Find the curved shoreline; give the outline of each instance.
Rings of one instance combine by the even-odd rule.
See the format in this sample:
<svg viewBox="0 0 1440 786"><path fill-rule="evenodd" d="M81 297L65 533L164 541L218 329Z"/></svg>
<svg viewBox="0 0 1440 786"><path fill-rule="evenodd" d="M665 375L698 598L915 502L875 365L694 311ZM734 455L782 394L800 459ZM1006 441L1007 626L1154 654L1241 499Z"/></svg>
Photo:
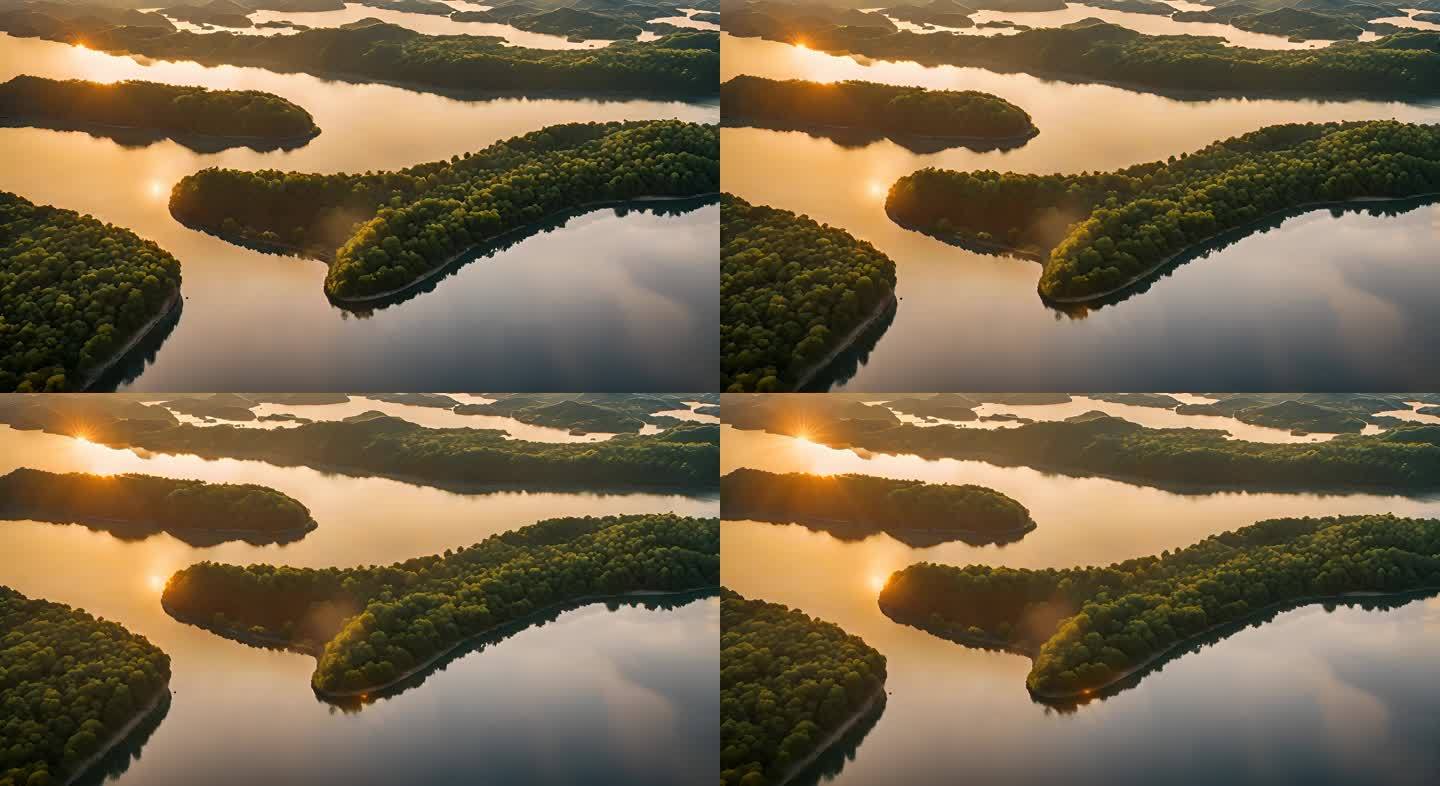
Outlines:
<svg viewBox="0 0 1440 786"><path fill-rule="evenodd" d="M1304 203L1271 211L1239 226L1223 230L1200 240L1166 257L1129 279L1125 283L1098 293L1075 296L1050 296L1039 290L1040 297L1047 303L1070 305L1087 304L1119 294L1150 279L1164 268L1186 256L1208 253L1205 247L1232 233L1240 233L1242 237L1247 237L1260 225L1279 216L1294 213L1294 217L1321 209L1353 206L1357 204L1382 204L1440 198L1440 192L1427 192L1419 194L1397 197L1354 197L1344 200L1335 200Z"/></svg>
<svg viewBox="0 0 1440 786"><path fill-rule="evenodd" d="M170 698L170 678L168 678L148 704L138 710L126 724L108 737L100 742L96 752L79 764L70 775L60 782L60 786L72 786L86 776L92 768L125 742L140 725L165 707L167 711Z"/></svg>
<svg viewBox="0 0 1440 786"><path fill-rule="evenodd" d="M782 118L771 118L753 115L729 115L722 117L721 127L741 128L746 127L785 132L790 131L805 132L830 130L848 132L861 132L875 135L875 141L886 139L902 147L913 149L906 142L926 143L930 142L943 144L942 150L954 147L969 147L973 145L981 151L996 149L1008 149L1021 146L1040 134L1040 129L1032 123L1028 133L997 137L969 135L936 135L868 127L789 121Z"/></svg>
<svg viewBox="0 0 1440 786"><path fill-rule="evenodd" d="M267 543L283 543L298 540L318 528L318 523L311 519L307 526L281 530L262 530L231 528L219 528L190 530L182 529L171 529L140 520L105 517L67 517L63 520L51 518L49 513L41 510L29 510L0 507L0 522L33 521L64 526L76 525L99 530L114 535L118 534L111 527L122 530L129 528L137 532L144 531L147 535L164 533L188 543L187 536L199 541L215 539L217 543L233 540L244 540L248 542L250 538Z"/></svg>
<svg viewBox="0 0 1440 786"><path fill-rule="evenodd" d="M170 296L164 309L134 333L126 343L116 350L105 360L80 376L80 383L75 389L81 392L88 392L100 380L119 367L140 344L155 334L162 324L172 317L178 317L181 310L183 301L179 284Z"/></svg>
<svg viewBox="0 0 1440 786"><path fill-rule="evenodd" d="M165 129L160 127L126 125L93 121L67 121L42 115L0 115L0 127L33 128L63 132L118 131L141 132L154 135L156 142L168 139L188 148L196 149L186 142L202 145L208 142L224 143L221 151L236 147L250 147L260 152L299 148L321 134L323 130L316 126L309 134L278 137L269 137L250 135L211 134L200 132Z"/></svg>
<svg viewBox="0 0 1440 786"><path fill-rule="evenodd" d="M316 696L332 702L350 699L365 699L371 694L383 694L435 665L448 656L480 639L496 635L512 628L521 629L552 612L564 609L568 606L582 607L596 602L651 597L673 597L705 592L718 592L720 585L707 585L677 590L638 590L622 593L585 596L556 602L514 619L498 623L484 630L465 637L435 653L418 664L384 683L361 688L332 691L325 690L315 685L315 674L311 678L311 687ZM198 618L175 611L162 598L162 608L174 619L240 642L269 647L276 647L317 658L317 667L328 641L315 647L267 634L259 634L234 628L219 628L199 622Z"/></svg>
<svg viewBox="0 0 1440 786"><path fill-rule="evenodd" d="M825 736L807 756L795 763L775 782L774 786L784 786L802 773L843 738L856 725L873 711L878 703L883 703L886 695L883 680L863 704L850 714L840 726Z"/></svg>
<svg viewBox="0 0 1440 786"><path fill-rule="evenodd" d="M906 538L914 536L928 536L940 538L939 543L961 541L974 545L1011 542L1036 529L1039 525L1031 519L1025 525L998 532L925 528L893 530L865 521L838 519L763 511L745 511L736 513L722 509L722 520L734 521L745 520L771 524L796 524L811 529L810 524L830 534L835 533L827 524L837 525L835 529L848 529L867 536L883 534L903 543L907 542Z"/></svg>
<svg viewBox="0 0 1440 786"><path fill-rule="evenodd" d="M882 299L865 319L852 328L841 340L820 359L804 368L797 378L797 382L786 389L791 392L798 392L806 387L823 371L836 361L846 350L850 349L871 326L893 309L898 309L898 297L893 288L886 298Z"/></svg>
<svg viewBox="0 0 1440 786"><path fill-rule="evenodd" d="M581 215L608 207L704 199L720 195L718 191L681 196L642 196L619 200L600 200L558 209L526 223L473 243L465 249L450 256L405 285L380 292L353 296L335 295L326 286L325 293L332 303L343 306L364 306L406 295L428 283L479 248L497 243L515 235L531 231L553 218L571 212Z"/></svg>

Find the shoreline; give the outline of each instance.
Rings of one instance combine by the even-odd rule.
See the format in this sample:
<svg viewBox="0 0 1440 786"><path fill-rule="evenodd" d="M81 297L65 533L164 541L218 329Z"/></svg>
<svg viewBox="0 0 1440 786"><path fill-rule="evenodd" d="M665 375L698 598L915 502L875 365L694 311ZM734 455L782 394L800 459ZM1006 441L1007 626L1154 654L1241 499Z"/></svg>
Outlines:
<svg viewBox="0 0 1440 786"><path fill-rule="evenodd" d="M784 786L802 773L837 743L864 718L868 716L885 697L885 684L883 681L862 705L849 715L843 723L830 733L826 735L808 755L794 764L775 782L774 786Z"/></svg>
<svg viewBox="0 0 1440 786"><path fill-rule="evenodd" d="M886 139L902 147L910 148L905 142L922 142L947 143L942 149L976 146L982 150L1007 149L1020 146L1039 135L1040 129L1032 123L1028 133L997 137L969 135L937 135L866 127L804 122L788 122L782 119L751 115L729 115L722 118L721 127L748 127L776 131L795 131L802 132L827 130L870 133L876 136L875 141Z"/></svg>
<svg viewBox="0 0 1440 786"><path fill-rule="evenodd" d="M824 446L837 450L860 450L889 456L913 456L928 461L946 460L979 462L998 467L1022 467L1046 474L1056 474L1068 477L1096 478L1181 493L1205 493L1224 492L1247 493L1278 493L1293 492L1341 495L1380 492L1412 498L1440 494L1440 482L1428 487L1405 487L1392 483L1356 484L1322 486L1276 483L1262 483L1244 486L1239 482L1195 481L1179 481L1160 479L1134 474L1107 472L1072 467L1061 464L1020 460L989 453L968 453L961 456L931 452L927 454L891 449L879 449L856 443L841 444L822 442ZM757 431L783 437L795 438L790 434L770 430L762 426L736 426L732 421L722 424L741 431Z"/></svg>
<svg viewBox="0 0 1440 786"><path fill-rule="evenodd" d="M198 540L209 540L217 537L219 543L233 540L247 540L251 537L269 543L293 542L318 529L318 523L311 519L307 527L282 530L220 529L175 530L157 526L145 521L105 517L77 517L60 520L49 518L50 514L44 511L8 508L0 508L0 521L14 522L21 521L33 521L64 526L76 525L100 530L113 535L119 534L110 528L111 524L117 529L129 528L149 534L166 534L188 543L186 536L193 536Z"/></svg>
<svg viewBox="0 0 1440 786"><path fill-rule="evenodd" d="M1025 526L997 532L989 532L973 530L916 529L892 530L870 524L869 522L772 512L768 511L744 511L738 514L722 509L721 521L745 520L773 524L794 524L807 527L812 523L820 529L833 534L827 524L838 525L837 529L846 529L868 536L883 534L903 543L911 536L938 536L943 538L940 543L958 541L974 544L985 544L1011 542L1038 528L1037 523L1030 519Z"/></svg>
<svg viewBox="0 0 1440 786"><path fill-rule="evenodd" d="M787 392L798 392L807 387L819 374L830 366L847 350L853 347L863 334L887 313L894 309L898 309L898 298L893 287L889 294L878 303L868 316L854 327L823 357L804 369L797 377L797 382L787 388Z"/></svg>
<svg viewBox="0 0 1440 786"><path fill-rule="evenodd" d="M547 221L560 215L575 212L577 216L608 207L636 204L660 203L701 199L718 196L720 191L715 191L683 196L642 196L619 200L598 200L558 209L526 223L481 240L448 257L407 284L377 293L354 296L344 296L331 293L327 284L325 293L332 303L342 306L363 306L405 295L436 279L442 273L468 256L478 248L498 243L513 235L530 231Z"/></svg>
<svg viewBox="0 0 1440 786"><path fill-rule="evenodd" d="M1380 204L1440 198L1440 191L1405 196L1389 197L1377 197L1363 196L1345 199L1304 203L1271 211L1239 226L1218 232L1166 257L1129 279L1125 283L1098 293L1075 296L1052 296L1039 291L1041 298L1048 303L1071 305L1089 304L1126 291L1150 279L1164 268L1185 256L1206 253L1203 248L1232 233L1244 233L1240 239L1249 235L1254 228L1278 216L1294 213L1295 217L1311 212L1328 208L1349 207L1359 204Z"/></svg>
<svg viewBox="0 0 1440 786"><path fill-rule="evenodd" d="M556 602L514 619L498 623L484 630L465 637L439 651L387 682L358 689L327 691L315 685L315 675L312 671L310 684L313 692L323 700L332 701L359 698L363 701L369 694L383 694L424 671L478 639L494 636L513 628L519 630L554 611L563 610L568 606L579 608L596 602L651 597L674 597L707 592L719 592L720 584L676 590L636 590L627 592L586 596ZM274 647L315 658L318 665L328 641L314 647L268 634L260 634L236 628L218 628L207 623L201 623L197 617L176 611L162 599L162 607L173 619L239 642L266 647Z"/></svg>
<svg viewBox="0 0 1440 786"><path fill-rule="evenodd" d="M96 383L113 371L143 342L152 336L161 325L170 318L178 316L182 308L183 298L178 284L175 290L168 299L165 308L148 322L140 327L126 342L101 363L88 371L82 373L79 385L74 389L79 392L89 392Z"/></svg>
<svg viewBox="0 0 1440 786"><path fill-rule="evenodd" d="M193 150L186 142L193 142L200 146L207 142L226 143L220 150L225 150L235 147L251 147L259 152L299 148L321 134L322 130L317 126L309 134L280 137L245 135L210 134L202 132L174 130L157 127L139 126L91 121L68 121L58 118L53 119L44 115L0 115L0 127L14 127L37 128L65 132L88 132L92 130L107 130L141 132L155 135L156 142L168 139Z"/></svg>
<svg viewBox="0 0 1440 786"><path fill-rule="evenodd" d="M1412 595L1417 596L1440 592L1440 585L1388 592L1369 590L1363 590L1327 595L1310 596L1276 602L1250 612L1238 618L1210 626L1155 653L1103 683L1093 687L1076 691L1056 692L1038 691L1025 686L1032 696L1045 700L1060 701L1104 697L1116 693L1120 683L1142 676L1154 667L1156 662L1173 655L1203 638L1230 627L1243 628L1264 615L1298 609L1306 606L1331 602L1340 603L1368 598L1401 598Z"/></svg>
<svg viewBox="0 0 1440 786"><path fill-rule="evenodd" d="M71 786L84 778L93 767L126 741L133 732L145 721L159 711L162 706L167 704L171 696L170 687L170 679L169 676L148 704L138 710L126 724L101 742L95 753L80 763L69 776L60 782L60 786Z"/></svg>

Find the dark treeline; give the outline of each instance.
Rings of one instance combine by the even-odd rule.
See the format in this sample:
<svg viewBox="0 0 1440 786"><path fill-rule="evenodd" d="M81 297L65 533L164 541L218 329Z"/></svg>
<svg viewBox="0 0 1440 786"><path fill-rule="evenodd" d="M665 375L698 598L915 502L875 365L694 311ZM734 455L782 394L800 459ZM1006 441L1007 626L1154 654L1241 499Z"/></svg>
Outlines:
<svg viewBox="0 0 1440 786"><path fill-rule="evenodd" d="M170 658L145 638L128 631L117 623L101 620L70 606L27 598L5 586L0 586L0 783L17 786L46 786L68 782L80 774L79 768L157 699L162 699L170 678Z"/></svg>
<svg viewBox="0 0 1440 786"><path fill-rule="evenodd" d="M85 387L88 377L102 368L137 332L162 315L179 296L181 278L180 263L154 243L124 229L69 210L34 204L14 194L0 192L0 391L63 391Z"/></svg>
<svg viewBox="0 0 1440 786"><path fill-rule="evenodd" d="M1026 111L996 96L978 91L927 90L919 87L898 86L854 80L830 84L798 80L779 81L752 76L738 76L721 85L722 108L727 123L787 127L817 126L867 129L887 134L946 138L960 144L966 140L1012 141L1025 139L1038 132Z"/></svg>
<svg viewBox="0 0 1440 786"><path fill-rule="evenodd" d="M1231 439L1225 431L1194 429L1153 429L1097 413L1065 421L1027 423L1015 428L993 430L904 424L888 410L855 402L792 401L793 397L768 396L742 402L727 399L723 420L736 428L762 429L779 434L794 434L800 424L810 424L808 439L835 447L855 447L887 454L913 454L929 459L950 458L1035 467L1079 476L1106 475L1163 487L1219 487L1252 489L1372 489L1415 493L1440 488L1440 425L1406 425L1373 435L1342 434L1320 443L1263 443Z"/></svg>
<svg viewBox="0 0 1440 786"><path fill-rule="evenodd" d="M472 155L387 173L313 175L266 170L259 172L207 169L183 179L171 193L171 213L188 225L238 239L290 245L333 259L325 284L328 295L343 301L368 299L392 293L420 281L467 250L556 213L598 203L649 197L680 197L717 192L719 185L719 137L715 127L676 121L564 124L501 142Z"/></svg>
<svg viewBox="0 0 1440 786"><path fill-rule="evenodd" d="M141 528L182 534L190 532L249 532L274 535L295 534L313 529L316 525L305 506L289 496L268 487L251 484L217 484L136 474L103 476L80 473L57 474L23 467L0 477L0 514L68 523L110 522L135 525Z"/></svg>
<svg viewBox="0 0 1440 786"><path fill-rule="evenodd" d="M1094 19L1054 28L1040 28L1005 36L939 35L901 31L877 13L837 20L823 7L759 0L725 12L722 23L725 31L738 36L757 36L788 43L802 40L810 48L837 54L849 53L879 59L983 68L1003 73L1020 72L1079 81L1109 81L1160 91L1209 92L1260 94L1280 91L1311 95L1356 94L1371 97L1434 96L1440 87L1440 32L1404 31L1369 42L1342 42L1320 49L1276 50L1233 47L1220 37L1180 36L1150 36Z"/></svg>
<svg viewBox="0 0 1440 786"><path fill-rule="evenodd" d="M1015 500L995 490L975 485L936 484L855 474L829 476L804 473L778 474L742 467L721 478L722 516L728 519L793 522L829 529L867 534L883 531L908 544L932 544L954 540L978 543L1011 540L1036 527L1027 509Z"/></svg>
<svg viewBox="0 0 1440 786"><path fill-rule="evenodd" d="M870 245L841 230L782 209L755 205L728 194L721 197L721 388L730 392L790 390L851 332L893 299L896 276L894 262Z"/></svg>
<svg viewBox="0 0 1440 786"><path fill-rule="evenodd" d="M959 641L1028 651L1035 658L1026 686L1042 698L1069 698L1099 690L1125 677L1185 641L1270 608L1351 593L1397 593L1440 587L1440 520L1374 515L1324 518L1274 519L1211 537L1186 549L1099 567L1034 570L973 565L961 568L920 562L892 575L880 596L881 609L892 618Z"/></svg>
<svg viewBox="0 0 1440 786"><path fill-rule="evenodd" d="M90 15L38 24L35 13L24 9L0 12L0 30L17 35L37 35L56 41L84 40L90 48L111 53L141 55L157 59L195 61L207 65L237 65L369 81L405 82L429 89L530 93L567 92L713 96L719 81L718 36L713 32L678 33L647 42L621 41L601 49L547 50L508 46L501 37L460 35L430 36L385 23L307 30L288 35L262 36L223 32L203 34L115 24Z"/></svg>
<svg viewBox="0 0 1440 786"><path fill-rule="evenodd" d="M717 394L647 394L618 396L609 394L518 393L514 394L494 394L496 401L483 404L461 404L453 408L457 414L504 416L532 425L569 429L575 432L631 433L639 431L649 423L674 426L685 422L665 415L657 418L655 413L670 410L688 409L687 401L718 401Z"/></svg>
<svg viewBox="0 0 1440 786"><path fill-rule="evenodd" d="M721 608L721 786L768 786L784 782L827 738L857 715L884 700L883 688L886 677L886 658L857 636L848 634L838 626L781 605L746 598L722 589Z"/></svg>
<svg viewBox="0 0 1440 786"><path fill-rule="evenodd" d="M311 569L264 565L238 566L204 562L178 572L168 582L161 602L172 615L223 634L282 642L317 655L319 662L311 684L321 694L334 697L386 687L471 637L562 603L634 592L674 592L716 586L719 580L719 521L663 514L552 519L491 537L473 546L381 567Z"/></svg>
<svg viewBox="0 0 1440 786"><path fill-rule="evenodd" d="M965 173L928 168L902 178L892 186L886 204L887 214L899 224L956 240L996 243L1046 257L1038 290L1047 298L1079 301L1100 296L1144 277L1164 262L1225 232L1239 230L1270 214L1310 205L1364 198L1403 198L1440 192L1440 127L1374 120L1370 122L1275 125L1213 144L1197 152L1107 173L1040 175L983 171ZM1041 226L1067 226L1061 238L1042 230Z"/></svg>
<svg viewBox="0 0 1440 786"><path fill-rule="evenodd" d="M400 476L435 485L466 487L520 484L530 486L597 488L648 486L713 488L719 473L719 428L711 424L686 424L652 435L622 434L599 443L542 443L511 439L500 430L460 428L432 429L374 412L341 421L307 423L293 428L267 430L226 425L202 426L180 423L166 410L133 402L51 402L41 399L0 410L0 420L16 428L35 428L68 435L82 422L91 441L116 447L138 448L163 453L260 460L283 466L301 465L356 474Z"/></svg>
<svg viewBox="0 0 1440 786"><path fill-rule="evenodd" d="M104 84L79 80L62 81L22 75L0 85L0 117L66 126L96 124L148 129L175 135L195 134L229 138L256 138L276 141L308 138L320 132L308 111L279 96L259 91L233 91L135 81Z"/></svg>

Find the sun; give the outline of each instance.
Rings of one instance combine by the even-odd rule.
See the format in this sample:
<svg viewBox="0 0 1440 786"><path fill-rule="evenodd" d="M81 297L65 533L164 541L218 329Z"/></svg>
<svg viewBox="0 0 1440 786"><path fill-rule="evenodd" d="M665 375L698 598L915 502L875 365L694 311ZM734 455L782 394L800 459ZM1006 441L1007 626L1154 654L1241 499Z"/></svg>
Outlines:
<svg viewBox="0 0 1440 786"><path fill-rule="evenodd" d="M871 198L882 198L887 195L888 189L882 181L876 180L872 180L868 183L867 190Z"/></svg>
<svg viewBox="0 0 1440 786"><path fill-rule="evenodd" d="M876 592L879 592L883 590L888 580L886 576L882 574L871 574L868 579L868 584L871 589Z"/></svg>
<svg viewBox="0 0 1440 786"><path fill-rule="evenodd" d="M155 592L162 592L166 585L167 581L166 577L160 574L152 574L148 576L147 583L150 589Z"/></svg>

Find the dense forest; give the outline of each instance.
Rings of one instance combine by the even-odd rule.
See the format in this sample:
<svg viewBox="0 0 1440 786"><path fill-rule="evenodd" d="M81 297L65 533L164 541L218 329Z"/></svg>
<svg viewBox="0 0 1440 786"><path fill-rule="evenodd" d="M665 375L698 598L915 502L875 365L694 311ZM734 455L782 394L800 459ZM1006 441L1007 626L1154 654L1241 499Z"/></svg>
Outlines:
<svg viewBox="0 0 1440 786"><path fill-rule="evenodd" d="M600 394L523 394L497 394L498 401L482 404L461 404L453 409L458 414L508 416L526 424L568 429L573 432L636 433L653 421L679 426L680 420L654 418L654 412L688 408L683 401L714 397L703 394L692 396L677 394L619 396Z"/></svg>
<svg viewBox="0 0 1440 786"><path fill-rule="evenodd" d="M43 786L66 783L80 774L79 770L136 717L149 711L153 702L165 700L170 674L170 657L141 636L129 632L117 623L101 620L70 606L27 598L5 586L0 586L0 785Z"/></svg>
<svg viewBox="0 0 1440 786"><path fill-rule="evenodd" d="M778 604L749 599L722 589L721 608L721 786L774 786L782 783L835 732L883 701L887 659L857 636L848 634L838 626Z"/></svg>
<svg viewBox="0 0 1440 786"><path fill-rule="evenodd" d="M1373 516L1273 519L1217 535L1181 550L1100 567L1034 570L972 565L961 568L920 562L892 575L880 595L881 610L894 619L958 641L1028 651L1035 659L1026 684L1034 694L1047 698L1074 697L1107 687L1188 640L1222 626L1243 621L1262 610L1350 593L1397 593L1440 586L1440 520Z"/></svg>
<svg viewBox="0 0 1440 786"><path fill-rule="evenodd" d="M304 504L272 488L251 484L218 484L137 474L108 476L79 473L58 474L21 467L0 478L0 515L66 523L70 522L124 527L128 525L144 530L167 531L180 536L190 533L250 533L273 536L302 534L317 526Z"/></svg>
<svg viewBox="0 0 1440 786"><path fill-rule="evenodd" d="M728 194L721 197L721 388L730 392L792 390L831 352L843 346L848 334L894 302L895 263L867 242L858 240L841 229L818 223L805 216L772 207L753 205Z"/></svg>
<svg viewBox="0 0 1440 786"><path fill-rule="evenodd" d="M1318 204L1365 198L1403 198L1440 192L1440 127L1373 120L1368 122L1275 125L1215 143L1195 153L1106 173L1039 175L988 171L958 172L928 168L902 178L891 187L886 203L887 214L900 225L963 241L994 242L1046 257L1039 287L1042 296L1059 301L1081 301L1101 296L1141 279L1169 260L1224 233L1239 230L1271 214ZM1058 238L1040 228L1064 223L1045 219L1060 215L1079 217Z"/></svg>
<svg viewBox="0 0 1440 786"><path fill-rule="evenodd" d="M622 434L598 443L542 443L511 439L500 430L461 428L431 429L373 411L341 421L307 423L291 428L268 430L227 425L199 426L179 422L167 410L134 402L33 401L0 409L0 420L14 427L38 429L68 435L82 422L91 442L163 453L258 460L284 466L300 465L353 474L403 476L422 483L464 487L521 484L531 487L601 488L643 486L712 488L719 473L719 433L714 424L687 424L649 435Z"/></svg>
<svg viewBox="0 0 1440 786"><path fill-rule="evenodd" d="M1276 443L1233 440L1226 431L1202 429L1153 429L1098 412L1063 421L1037 422L1006 429L982 429L904 424L890 410L858 403L794 401L794 397L767 396L754 401L727 400L723 419L731 426L791 435L808 423L807 439L834 447L854 447L886 454L982 461L1003 466L1027 466L1079 476L1105 475L1163 487L1216 487L1253 489L1373 489L1406 493L1440 489L1440 425L1405 425L1374 435L1342 434L1324 442Z"/></svg>
<svg viewBox="0 0 1440 786"><path fill-rule="evenodd" d="M139 81L129 81L107 84L77 80L61 81L22 75L0 85L0 117L61 127L101 124L154 130L170 135L202 135L230 138L254 138L280 141L312 137L320 132L308 111L279 96L259 91L208 90L202 87L178 86Z"/></svg>
<svg viewBox="0 0 1440 786"><path fill-rule="evenodd" d="M333 259L325 285L328 295L345 303L387 296L421 281L469 249L558 213L594 204L650 197L684 197L719 191L719 141L716 127L675 121L580 123L552 127L494 144L476 154L394 172L324 175L208 169L182 179L171 192L171 214L187 225L236 239L288 245Z"/></svg>
<svg viewBox="0 0 1440 786"><path fill-rule="evenodd" d="M1107 81L1159 91L1200 91L1256 95L1280 91L1311 95L1357 94L1372 98L1434 96L1440 87L1440 32L1404 31L1366 42L1344 42L1318 49L1273 50L1233 47L1220 37L1146 35L1092 18L1056 28L1039 28L1001 36L937 35L899 30L883 16L850 11L845 19L827 18L813 5L799 6L767 0L758 0L724 12L721 26L733 36L755 36L788 43L802 40L810 49L879 59L982 68L1003 73L1020 72L1075 81Z"/></svg>
<svg viewBox="0 0 1440 786"><path fill-rule="evenodd" d="M721 478L722 517L726 518L799 523L829 531L865 536L882 531L909 545L931 545L952 540L985 543L1014 540L1036 526L1025 506L1003 493L977 485L937 484L856 474L818 475L803 473L779 474L741 467Z"/></svg>
<svg viewBox="0 0 1440 786"><path fill-rule="evenodd" d="M0 192L0 349L0 391L62 391L82 388L135 336L178 304L181 279L180 263L154 243L124 229L69 210L34 204L14 194Z"/></svg>
<svg viewBox="0 0 1440 786"><path fill-rule="evenodd" d="M246 567L205 562L178 572L168 582L161 602L175 617L237 638L279 642L316 654L319 660L311 685L324 696L339 697L387 687L468 639L559 604L635 592L675 592L715 586L719 581L719 521L661 514L552 519L491 537L473 546L386 566L316 569L253 565Z"/></svg>
<svg viewBox="0 0 1440 786"><path fill-rule="evenodd" d="M500 37L462 35L430 36L385 23L313 29L285 35L263 36L224 32L198 33L126 25L118 26L93 14L67 19L37 20L37 12L22 9L0 12L0 31L66 42L83 39L89 48L110 53L139 55L162 60L187 60L209 65L254 66L282 72L298 72L368 81L403 82L424 88L498 92L543 93L558 91L634 95L713 96L719 81L719 37L713 32L676 33L648 42L622 41L600 49L549 50L510 46Z"/></svg>
<svg viewBox="0 0 1440 786"><path fill-rule="evenodd" d="M942 138L959 145L967 141L1013 142L1027 139L1038 132L1026 111L996 96L976 91L927 90L923 88L856 81L822 83L799 80L780 81L751 76L737 76L720 86L725 123L780 128L830 127L868 129L885 135Z"/></svg>

